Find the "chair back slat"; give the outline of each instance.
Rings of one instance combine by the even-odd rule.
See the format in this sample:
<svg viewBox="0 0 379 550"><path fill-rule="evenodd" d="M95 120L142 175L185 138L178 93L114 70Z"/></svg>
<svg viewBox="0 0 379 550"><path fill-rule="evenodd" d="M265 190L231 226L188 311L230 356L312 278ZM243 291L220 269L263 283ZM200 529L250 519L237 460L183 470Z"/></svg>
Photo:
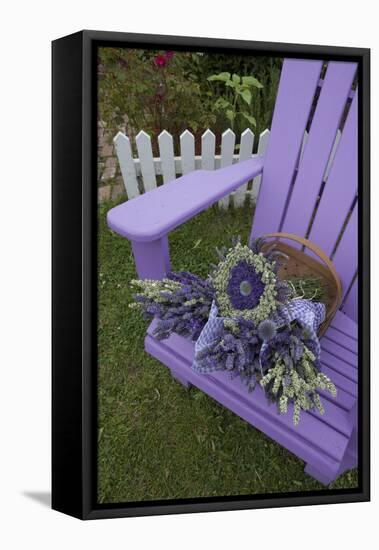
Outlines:
<svg viewBox="0 0 379 550"><path fill-rule="evenodd" d="M333 259L343 285L343 300L341 309L353 319L357 320L358 227L358 205L356 201L358 178L358 90L351 92L357 67L355 63L341 62L328 62L324 79L320 82L320 75L323 65L322 61L286 59L283 65L268 147L266 152L261 186L253 221L252 237L278 231L293 233L306 237L317 245ZM301 147L307 124L310 128L304 151L300 158ZM344 127L343 122L347 107L348 113ZM310 120L311 109L314 113Z"/></svg>
<svg viewBox="0 0 379 550"><path fill-rule="evenodd" d="M354 279L356 274L358 262L358 205L356 202L352 213L347 223L340 241L333 257L333 261L342 282L343 292L343 302Z"/></svg>
<svg viewBox="0 0 379 550"><path fill-rule="evenodd" d="M347 315L354 320L357 321L357 314L358 292L358 282L356 277L353 284L343 305L341 309Z"/></svg>
<svg viewBox="0 0 379 550"><path fill-rule="evenodd" d="M321 247L327 255L331 255L348 216L357 193L358 173L358 146L357 123L358 92L356 92L351 105L332 167L318 206L310 233L308 238Z"/></svg>
<svg viewBox="0 0 379 550"><path fill-rule="evenodd" d="M292 59L286 59L283 64L276 103L271 128L270 138L265 158L265 164L259 196L253 222L252 235L257 236L262 234L279 230L282 218L296 167L305 130L319 80L322 65L322 61L315 61Z"/></svg>
<svg viewBox="0 0 379 550"><path fill-rule="evenodd" d="M317 104L304 153L299 168L282 228L284 232L294 233L301 236L306 236L329 159L354 78L357 66L353 63L331 62L328 66ZM329 204L330 212L336 205Z"/></svg>

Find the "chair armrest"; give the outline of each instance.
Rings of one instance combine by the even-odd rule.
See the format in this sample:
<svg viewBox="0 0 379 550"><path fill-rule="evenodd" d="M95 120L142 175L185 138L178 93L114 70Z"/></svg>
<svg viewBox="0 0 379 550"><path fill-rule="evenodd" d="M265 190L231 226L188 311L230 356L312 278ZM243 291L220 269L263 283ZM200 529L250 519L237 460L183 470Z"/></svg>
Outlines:
<svg viewBox="0 0 379 550"><path fill-rule="evenodd" d="M150 242L161 238L165 235L240 186L250 179L261 173L263 169L263 157L255 157L250 160L245 161L217 170L197 170L126 202L110 210L107 216L107 223L112 230L134 242Z"/></svg>

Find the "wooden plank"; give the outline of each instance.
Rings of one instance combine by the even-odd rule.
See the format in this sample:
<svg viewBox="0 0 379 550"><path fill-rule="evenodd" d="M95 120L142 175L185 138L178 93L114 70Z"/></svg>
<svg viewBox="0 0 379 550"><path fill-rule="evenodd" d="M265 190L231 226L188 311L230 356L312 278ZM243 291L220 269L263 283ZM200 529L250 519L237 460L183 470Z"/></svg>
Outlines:
<svg viewBox="0 0 379 550"><path fill-rule="evenodd" d="M343 347L339 344L331 340L324 334L322 341L322 349L333 355L337 358L351 366L357 368L358 359L356 354L350 351Z"/></svg>
<svg viewBox="0 0 379 550"><path fill-rule="evenodd" d="M333 257L333 262L341 279L343 290L343 301L349 289L356 274L358 263L358 203L356 203L352 213L346 226L344 232Z"/></svg>
<svg viewBox="0 0 379 550"><path fill-rule="evenodd" d="M343 360L330 353L324 345L322 340L322 363L330 368L344 376L356 384L358 381L358 373L357 369L343 361Z"/></svg>
<svg viewBox="0 0 379 550"><path fill-rule="evenodd" d="M131 147L130 140L127 136L120 132L119 131L113 140L120 167L121 172L128 199L132 199L140 194L138 187L138 182Z"/></svg>
<svg viewBox="0 0 379 550"><path fill-rule="evenodd" d="M201 168L205 170L213 170L215 167L215 145L216 141L215 134L208 128L203 134L201 140Z"/></svg>
<svg viewBox="0 0 379 550"><path fill-rule="evenodd" d="M336 396L335 399L329 392L325 392L322 402L325 411L323 415L315 408L309 410L306 414L311 415L317 419L348 437L349 437L352 431L352 427L345 410L338 401Z"/></svg>
<svg viewBox="0 0 379 550"><path fill-rule="evenodd" d="M351 88L352 83L356 70L356 64L343 62L329 62L325 78L312 122L303 158L300 164L283 225L282 231L296 234L302 236L306 235L333 146L335 141L338 128ZM338 203L329 203L329 216L338 207ZM336 242L336 234L333 245Z"/></svg>
<svg viewBox="0 0 379 550"><path fill-rule="evenodd" d="M341 409L345 414L353 408L357 400L357 398L344 391L341 387L337 387L336 380L336 376L330 370L328 375L326 372L328 368L325 368L325 373L331 378L335 385L337 389L337 396L334 398L328 391L318 390L322 401L324 404L324 400L329 401L333 403Z"/></svg>
<svg viewBox="0 0 379 550"><path fill-rule="evenodd" d="M195 170L195 143L193 134L186 129L180 136L180 148L181 152L182 172L184 174L186 174L194 170Z"/></svg>
<svg viewBox="0 0 379 550"><path fill-rule="evenodd" d="M241 138L239 154L239 162L244 161L250 159L252 156L252 152L254 144L254 133L250 129L246 129L241 135ZM243 205L246 197L246 193L248 184L248 182L237 189L234 196L234 206L239 207Z"/></svg>
<svg viewBox="0 0 379 550"><path fill-rule="evenodd" d="M323 177L323 181L327 181L330 171L331 167L333 164L334 160L337 150L342 134L341 130L339 129L338 128L337 132L333 145L332 149L325 172Z"/></svg>
<svg viewBox="0 0 379 550"><path fill-rule="evenodd" d="M139 158L141 163L141 171L143 179L143 183L145 191L148 191L156 188L156 181L153 156L150 137L145 131L141 130L136 137L136 142L138 153Z"/></svg>
<svg viewBox="0 0 379 550"><path fill-rule="evenodd" d="M264 156L266 152L269 140L270 134L270 130L266 129L260 134L259 139L257 153L258 156ZM259 175L254 178L252 186L252 199L255 203L258 197L261 183L262 175Z"/></svg>
<svg viewBox="0 0 379 550"><path fill-rule="evenodd" d="M353 401L356 401L358 389L358 385L350 379L326 365L321 360L322 366L322 371L333 381L337 388L337 391L341 390L352 399L351 404L354 405Z"/></svg>
<svg viewBox="0 0 379 550"><path fill-rule="evenodd" d="M265 158L264 174L253 222L252 236L257 237L266 233L280 230L281 222L298 159L303 138L318 82L322 66L322 61L286 59L283 64L271 129L270 138Z"/></svg>
<svg viewBox="0 0 379 550"><path fill-rule="evenodd" d="M353 353L358 354L358 341L344 334L330 326L326 333L327 337L334 342L339 343L343 347L344 347Z"/></svg>
<svg viewBox="0 0 379 550"><path fill-rule="evenodd" d="M230 129L228 129L222 133L221 148L221 168L231 165L233 163L233 159L235 144L235 133ZM227 209L229 205L230 201L229 196L225 196L218 203L220 208Z"/></svg>
<svg viewBox="0 0 379 550"><path fill-rule="evenodd" d="M163 183L168 183L176 178L175 169L175 164L173 142L173 137L165 129L159 134L158 139L163 179Z"/></svg>
<svg viewBox="0 0 379 550"><path fill-rule="evenodd" d="M337 311L334 317L331 322L331 326L354 339L358 339L358 327L356 322L349 317L344 313L340 311Z"/></svg>
<svg viewBox="0 0 379 550"><path fill-rule="evenodd" d="M325 186L309 237L309 239L319 245L330 256L332 252L357 192L358 174L358 146L357 123L358 93L357 91L352 102L333 165L331 168L328 180Z"/></svg>
<svg viewBox="0 0 379 550"><path fill-rule="evenodd" d="M357 278L356 278L346 299L341 309L349 316L353 319L357 320L358 304L358 293Z"/></svg>

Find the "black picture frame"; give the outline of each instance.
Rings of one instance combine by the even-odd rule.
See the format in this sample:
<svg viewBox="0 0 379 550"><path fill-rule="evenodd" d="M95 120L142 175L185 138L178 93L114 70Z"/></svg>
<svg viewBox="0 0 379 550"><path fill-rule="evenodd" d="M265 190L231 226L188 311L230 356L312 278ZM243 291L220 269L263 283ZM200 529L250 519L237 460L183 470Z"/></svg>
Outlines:
<svg viewBox="0 0 379 550"><path fill-rule="evenodd" d="M370 49L169 36L122 33L85 30L52 42L52 91L53 99L52 150L53 164L52 231L53 237L52 346L52 508L81 519L89 519L211 511L368 501L370 497L370 240ZM253 55L351 60L358 63L360 87L359 124L359 183L360 187L359 216L359 374L359 488L355 490L329 490L306 493L275 494L240 497L215 498L99 505L96 501L96 447L97 437L96 414L96 302L97 298L96 277L97 192L96 181L96 48L101 45L229 52L248 52Z"/></svg>

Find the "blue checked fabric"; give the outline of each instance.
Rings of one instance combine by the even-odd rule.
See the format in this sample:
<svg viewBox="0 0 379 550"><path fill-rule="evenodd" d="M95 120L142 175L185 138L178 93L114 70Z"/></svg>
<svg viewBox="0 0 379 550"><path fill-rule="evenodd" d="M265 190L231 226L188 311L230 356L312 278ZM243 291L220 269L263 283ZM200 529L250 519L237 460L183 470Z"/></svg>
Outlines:
<svg viewBox="0 0 379 550"><path fill-rule="evenodd" d="M278 329L288 324L292 321L297 320L301 326L309 331L310 338L315 342L317 357L319 359L321 350L317 334L318 327L325 320L326 309L324 304L301 299L290 301L287 305L279 307L276 313L270 317ZM192 367L196 372L203 373L211 372L218 369L203 366L201 361L196 361L197 354L219 337L222 330L225 317L218 317L218 310L214 301L211 307L209 318L200 335L195 344L195 358ZM261 354L267 345L263 343L261 349Z"/></svg>

